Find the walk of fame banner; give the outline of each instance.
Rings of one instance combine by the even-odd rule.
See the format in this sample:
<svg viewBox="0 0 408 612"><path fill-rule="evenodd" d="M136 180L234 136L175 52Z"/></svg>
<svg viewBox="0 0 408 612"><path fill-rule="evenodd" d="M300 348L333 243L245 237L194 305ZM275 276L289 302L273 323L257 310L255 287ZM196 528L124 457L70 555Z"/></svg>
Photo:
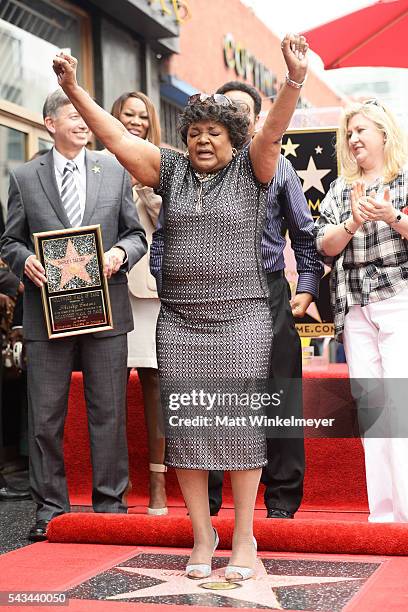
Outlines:
<svg viewBox="0 0 408 612"><path fill-rule="evenodd" d="M337 133L336 128L324 129L287 131L282 140L282 155L292 163L301 181L304 194L314 220L319 217L320 209L320 204L329 189L330 185L338 176L338 163L335 149ZM330 302L330 291L329 286L330 268L325 266L324 275L320 284L319 298L310 305L304 318L296 320L296 327L300 335L305 337L334 336L333 317ZM290 244L289 236L287 236L287 245L284 252L286 269L285 273L293 294L296 290L298 275L296 269L296 260Z"/></svg>
<svg viewBox="0 0 408 612"><path fill-rule="evenodd" d="M107 280L103 272L104 264L104 253L100 225L95 225L47 232L35 233L34 238L37 257L44 268L47 281L41 289L44 312L49 339L108 330L113 329L110 301Z"/></svg>

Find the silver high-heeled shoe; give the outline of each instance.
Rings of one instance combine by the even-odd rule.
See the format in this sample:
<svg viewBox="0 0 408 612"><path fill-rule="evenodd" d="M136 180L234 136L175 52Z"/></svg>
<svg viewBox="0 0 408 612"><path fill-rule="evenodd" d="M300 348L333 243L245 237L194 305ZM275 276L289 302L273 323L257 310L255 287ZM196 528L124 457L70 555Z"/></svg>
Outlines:
<svg viewBox="0 0 408 612"><path fill-rule="evenodd" d="M185 574L187 578L195 580L200 580L209 577L211 574L212 569L211 568L211 564L188 564L186 567ZM219 543L219 538L217 530L213 527L214 535L214 542L213 553L214 553ZM194 571L199 571L202 575L198 576L190 575Z"/></svg>
<svg viewBox="0 0 408 612"><path fill-rule="evenodd" d="M229 582L237 582L249 579L253 577L256 571L252 568L245 567L232 565L228 565L225 570L225 579ZM257 541L253 535L253 545L257 551ZM238 574L242 577L233 577Z"/></svg>

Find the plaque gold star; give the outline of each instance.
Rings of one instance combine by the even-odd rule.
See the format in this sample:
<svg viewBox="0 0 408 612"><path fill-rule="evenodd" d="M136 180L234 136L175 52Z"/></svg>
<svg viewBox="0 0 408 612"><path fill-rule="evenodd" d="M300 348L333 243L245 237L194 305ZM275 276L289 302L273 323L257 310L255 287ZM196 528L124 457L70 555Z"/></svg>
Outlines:
<svg viewBox="0 0 408 612"><path fill-rule="evenodd" d="M296 149L301 145L293 143L292 144L291 138L288 138L286 144L282 144L281 148L284 150L284 157L286 157L290 155L292 155L297 158Z"/></svg>
<svg viewBox="0 0 408 612"><path fill-rule="evenodd" d="M61 273L60 288L61 289L71 280L76 277L90 284L93 282L85 267L94 256L94 254L86 255L80 255L77 251L72 241L68 238L68 242L65 257L58 259L46 259L47 263L59 268Z"/></svg>

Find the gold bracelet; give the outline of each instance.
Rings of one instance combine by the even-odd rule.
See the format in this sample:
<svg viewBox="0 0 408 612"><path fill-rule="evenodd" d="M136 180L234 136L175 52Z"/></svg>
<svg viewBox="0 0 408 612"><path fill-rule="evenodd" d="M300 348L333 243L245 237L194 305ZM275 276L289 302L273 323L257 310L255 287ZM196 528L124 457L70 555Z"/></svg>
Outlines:
<svg viewBox="0 0 408 612"><path fill-rule="evenodd" d="M343 226L345 230L349 235L354 236L355 234L355 232L350 231L346 225L346 221L344 221Z"/></svg>

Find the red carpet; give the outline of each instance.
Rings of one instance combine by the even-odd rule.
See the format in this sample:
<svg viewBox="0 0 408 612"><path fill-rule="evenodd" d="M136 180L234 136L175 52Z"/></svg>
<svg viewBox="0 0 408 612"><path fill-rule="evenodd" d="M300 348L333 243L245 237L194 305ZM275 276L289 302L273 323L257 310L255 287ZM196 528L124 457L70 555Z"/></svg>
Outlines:
<svg viewBox="0 0 408 612"><path fill-rule="evenodd" d="M404 555L408 552L408 525L372 525L366 523L367 506L363 454L360 439L306 439L307 465L304 500L296 521L269 521L264 519L263 490L262 486L258 496L258 509L255 518L255 529L261 550L346 553L351 554ZM81 513L61 516L50 525L50 540L54 542L79 542L113 544L172 546L192 546L191 530L174 472L170 470L167 476L167 487L170 512L168 517L146 517L148 479L146 436L143 414L142 397L137 375L133 372L129 384L128 438L131 474L133 489L129 497L130 515L98 515ZM90 505L91 473L88 435L81 375L74 374L65 437L66 467L72 503ZM348 418L353 412L346 366L335 365L327 372L310 370L305 373L304 386L304 416L317 416L329 406L330 414ZM223 510L213 524L219 524L223 545L229 548L232 528L232 496L228 476L224 488Z"/></svg>
<svg viewBox="0 0 408 612"><path fill-rule="evenodd" d="M302 509L311 510L321 509L340 511L363 511L367 509L363 453L360 439L307 439L306 444L306 456L307 468L305 482L305 491ZM65 447L66 469L72 504L90 505L91 477L87 423L83 395L82 378L81 374L74 374L71 387L69 411L65 431ZM143 414L142 397L137 375L133 372L129 383L128 420L128 439L131 477L133 489L129 497L129 505L147 506L147 484L148 472L146 436ZM348 410L351 402L347 370L343 365L332 365L329 371L330 379L325 379L321 370L309 370L304 381L304 394L305 416L312 414L316 416L319 405L330 405L331 414L337 414ZM170 506L182 506L183 503L174 472L170 470L167 475L167 489ZM224 487L224 508L233 505L228 477ZM263 489L261 486L258 498L258 507L263 507Z"/></svg>
<svg viewBox="0 0 408 612"><path fill-rule="evenodd" d="M182 503L174 473L167 474L170 514L166 517L150 517L145 514L147 485L146 439L141 399L137 377L131 376L129 407L129 447L133 492L129 501L135 504L128 515L72 513L54 519L49 526L49 542L32 545L0 556L0 591L25 591L66 592L70 598L68 609L77 612L106 612L136 609L145 612L152 610L217 610L214 605L235 608L233 597L242 600L238 608L249 611L248 602L285 610L334 610L345 612L405 612L408 608L408 588L405 583L408 570L408 524L367 524L363 457L360 440L306 440L308 467L303 508L294 520L265 520L261 492L254 524L259 550L256 579L244 582L235 592L212 591L211 597L183 575L192 540L191 524ZM91 480L87 431L81 377L77 375L73 381L65 441L66 463L72 502L89 504ZM319 410L319 403L329 403L334 412L347 410L350 398L345 370L337 367L332 380L322 381L311 371L304 384L306 413ZM230 488L224 490L224 509L213 521L219 532L221 543L215 554L213 580L222 579L230 547L233 523ZM46 606L12 606L24 610L56 609ZM271 599L276 597L287 604L274 606ZM260 601L265 592L267 599Z"/></svg>
<svg viewBox="0 0 408 612"><path fill-rule="evenodd" d="M355 522L307 520L269 520L265 518L256 520L254 524L254 532L257 539L259 551L274 551L348 554L390 555L408 556L408 524L374 524ZM152 517L145 515L98 514L88 513L74 513L59 516L51 522L48 533L49 542L89 543L191 548L193 543L191 523L188 517ZM234 519L227 517L215 517L212 522L219 532L221 549L231 549Z"/></svg>

